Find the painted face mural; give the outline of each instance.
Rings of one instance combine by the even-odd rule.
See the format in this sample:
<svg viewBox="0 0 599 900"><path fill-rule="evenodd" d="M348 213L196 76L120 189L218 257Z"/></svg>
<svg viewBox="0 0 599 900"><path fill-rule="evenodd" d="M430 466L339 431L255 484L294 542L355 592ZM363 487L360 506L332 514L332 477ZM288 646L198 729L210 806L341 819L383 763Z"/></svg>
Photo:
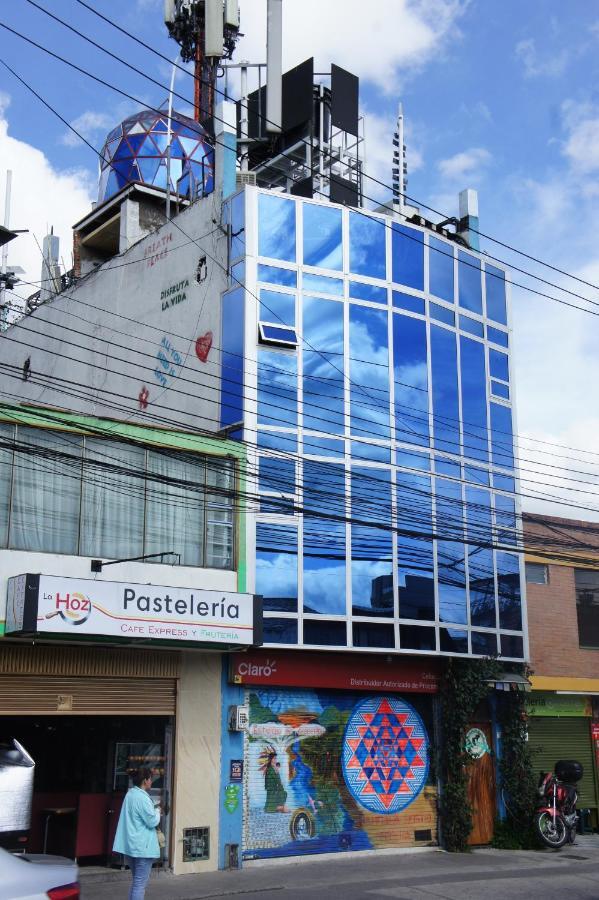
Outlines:
<svg viewBox="0 0 599 900"><path fill-rule="evenodd" d="M249 693L250 721L247 736L244 794L244 858L258 858L363 849L424 845L436 842L436 791L429 779L429 740L427 730L432 721L431 697L413 696L409 702L398 696L373 696L321 690L263 689Z"/></svg>

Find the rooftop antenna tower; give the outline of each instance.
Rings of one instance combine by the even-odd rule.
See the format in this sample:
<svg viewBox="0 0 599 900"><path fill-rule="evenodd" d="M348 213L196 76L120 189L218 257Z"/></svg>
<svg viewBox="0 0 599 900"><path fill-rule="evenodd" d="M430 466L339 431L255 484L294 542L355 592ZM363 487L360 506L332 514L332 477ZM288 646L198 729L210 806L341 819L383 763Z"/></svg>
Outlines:
<svg viewBox="0 0 599 900"><path fill-rule="evenodd" d="M12 185L12 170L7 170L6 177L4 226L0 226L0 246L2 247L0 269L0 332L4 331L22 316L25 310L26 301L22 301L18 298L7 299L6 294L7 290L11 291L20 280L16 275L25 273L21 266L8 266L8 243L24 230L14 230L10 228L11 193Z"/></svg>
<svg viewBox="0 0 599 900"><path fill-rule="evenodd" d="M401 101L399 104L396 128L393 138L393 158L392 175L393 197L393 207L394 211L400 214L404 214L406 206L405 201L405 195L408 182L407 173L406 145L404 139L404 124L403 105Z"/></svg>
<svg viewBox="0 0 599 900"><path fill-rule="evenodd" d="M239 35L239 0L164 0L164 18L169 34L180 46L181 59L186 62L194 61L194 118L210 132L214 133L215 89L221 60L231 58Z"/></svg>

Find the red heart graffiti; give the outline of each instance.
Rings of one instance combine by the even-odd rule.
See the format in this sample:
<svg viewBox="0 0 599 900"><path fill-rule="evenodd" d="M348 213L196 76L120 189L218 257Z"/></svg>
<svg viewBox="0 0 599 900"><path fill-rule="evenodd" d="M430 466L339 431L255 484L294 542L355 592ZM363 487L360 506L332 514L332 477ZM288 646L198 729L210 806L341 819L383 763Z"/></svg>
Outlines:
<svg viewBox="0 0 599 900"><path fill-rule="evenodd" d="M212 331L207 331L205 334L197 338L195 346L196 355L202 363L206 362L213 343L213 335Z"/></svg>
<svg viewBox="0 0 599 900"><path fill-rule="evenodd" d="M140 409L144 410L147 408L149 400L149 390L144 384L138 395L139 407Z"/></svg>

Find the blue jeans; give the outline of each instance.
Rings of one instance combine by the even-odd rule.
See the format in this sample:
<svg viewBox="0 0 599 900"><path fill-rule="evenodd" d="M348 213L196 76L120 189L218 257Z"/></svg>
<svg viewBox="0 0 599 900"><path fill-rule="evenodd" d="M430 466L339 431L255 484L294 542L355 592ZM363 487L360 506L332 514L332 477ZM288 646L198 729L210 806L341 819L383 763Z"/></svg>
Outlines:
<svg viewBox="0 0 599 900"><path fill-rule="evenodd" d="M144 900L146 886L149 879L154 859L150 858L133 857L127 856L126 859L132 874L132 882L129 894L129 900Z"/></svg>

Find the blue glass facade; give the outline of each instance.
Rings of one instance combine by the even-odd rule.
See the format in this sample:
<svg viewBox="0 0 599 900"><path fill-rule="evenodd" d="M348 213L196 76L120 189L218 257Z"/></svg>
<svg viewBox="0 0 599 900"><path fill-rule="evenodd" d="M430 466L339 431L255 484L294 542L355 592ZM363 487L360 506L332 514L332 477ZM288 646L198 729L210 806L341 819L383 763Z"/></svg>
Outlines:
<svg viewBox="0 0 599 900"><path fill-rule="evenodd" d="M244 418L246 440L257 443L256 473L260 502L256 531L256 590L265 596L265 644L478 655L523 658L526 648L518 537L509 359L508 305L505 273L450 241L379 216L252 189L245 190L245 247L232 249L231 264L246 260ZM295 329L296 346L265 346L259 326L263 321Z"/></svg>

